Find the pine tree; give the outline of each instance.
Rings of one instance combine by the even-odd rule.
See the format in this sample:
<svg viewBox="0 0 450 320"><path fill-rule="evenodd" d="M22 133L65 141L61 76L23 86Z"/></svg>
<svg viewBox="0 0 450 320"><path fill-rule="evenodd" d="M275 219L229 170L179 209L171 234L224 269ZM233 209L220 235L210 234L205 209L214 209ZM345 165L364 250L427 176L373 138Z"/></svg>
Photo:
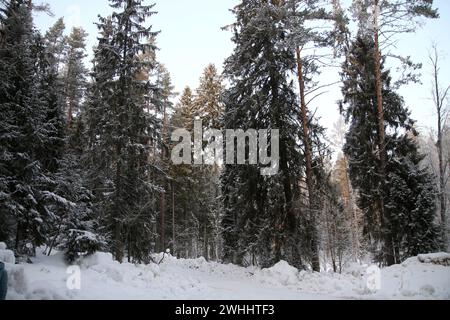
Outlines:
<svg viewBox="0 0 450 320"><path fill-rule="evenodd" d="M320 272L320 263L318 243L318 232L316 228L316 212L320 211L321 202L315 196L319 187L318 178L314 176L314 171L320 171L324 168L314 168L315 165L320 165L323 159L314 159L320 151L324 144L317 138L317 146L312 145L314 141L313 136L318 135L324 130L316 123L310 123L316 119L311 119L311 115L309 111L309 105L314 98L307 100L308 90L308 86L314 86L314 92L320 89L313 81L314 75L318 69L315 54L309 55L305 52L305 47L309 44L313 44L318 47L323 47L327 45L329 34L325 32L319 32L310 26L310 22L322 21L321 29L327 25L322 22L333 19L333 16L321 7L319 1L287 1L281 0L277 3L286 9L289 17L288 22L290 32L288 43L292 46L295 51L296 59L296 68L299 90L302 136L302 140L305 162L306 206L305 212L308 217L304 220L307 225L305 231L309 239L307 245L309 252L312 268L315 271Z"/></svg>
<svg viewBox="0 0 450 320"><path fill-rule="evenodd" d="M386 179L379 173L380 159L378 152L379 131L377 125L377 96L375 82L373 40L359 37L352 45L342 71L343 86L342 90L344 97L341 110L350 126L346 139L345 152L349 159L350 173L353 187L359 192L358 205L363 210L365 219L364 230L371 242L373 251L377 254L378 261L385 264L391 264L390 254L394 262L400 262L406 257L416 254L421 251L428 252L437 246L437 233L433 222L434 218L435 203L429 199L434 192L432 180L426 169L420 169L420 163L424 158L417 152L417 147L411 136L417 136L408 110L404 107L402 98L392 90L389 72L382 69L383 96L387 143L386 148L387 159L386 168ZM384 211L380 210L380 205L384 205ZM381 250L377 249L381 243Z"/></svg>
<svg viewBox="0 0 450 320"><path fill-rule="evenodd" d="M68 127L71 127L74 115L78 115L80 112L82 102L86 88L87 82L86 78L87 70L84 64L84 60L87 56L85 47L86 47L85 43L87 34L82 28L73 28L71 33L66 40L67 45L66 52L64 59L64 68L63 72L64 76L64 92Z"/></svg>
<svg viewBox="0 0 450 320"><path fill-rule="evenodd" d="M62 62L65 48L66 44L66 39L64 35L65 28L65 24L63 18L60 18L46 33L44 37L45 41L45 47L49 57L52 57L53 61L50 62L51 64L56 66L56 71L59 75L60 69L60 65Z"/></svg>

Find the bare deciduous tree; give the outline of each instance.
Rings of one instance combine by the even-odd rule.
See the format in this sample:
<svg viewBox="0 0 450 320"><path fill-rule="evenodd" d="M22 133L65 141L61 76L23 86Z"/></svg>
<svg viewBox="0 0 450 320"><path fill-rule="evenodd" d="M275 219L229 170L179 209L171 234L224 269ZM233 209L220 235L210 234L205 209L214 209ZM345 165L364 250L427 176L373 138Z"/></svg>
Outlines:
<svg viewBox="0 0 450 320"><path fill-rule="evenodd" d="M446 214L447 208L446 190L448 167L450 163L448 157L444 160L444 150L443 146L444 134L449 114L448 105L448 101L450 90L450 85L443 88L439 81L440 72L440 68L439 64L440 62L438 48L436 44L433 44L432 49L429 55L429 58L432 69L432 96L437 118L437 141L436 145L438 156L439 195L438 193L440 210L441 228L442 226L443 236L444 250L446 250L448 245L447 228L447 218Z"/></svg>

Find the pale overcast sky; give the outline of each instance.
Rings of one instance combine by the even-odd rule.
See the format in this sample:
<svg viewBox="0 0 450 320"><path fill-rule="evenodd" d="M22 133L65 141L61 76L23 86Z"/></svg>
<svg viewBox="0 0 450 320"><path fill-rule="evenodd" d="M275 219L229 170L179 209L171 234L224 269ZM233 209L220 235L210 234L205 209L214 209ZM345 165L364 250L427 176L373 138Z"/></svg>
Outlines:
<svg viewBox="0 0 450 320"><path fill-rule="evenodd" d="M230 55L233 49L233 44L230 39L231 34L220 28L233 22L235 17L228 11L237 4L238 0L150 0L146 3L156 3L155 9L158 13L149 20L155 31L162 31L158 38L159 54L159 60L166 65L172 76L173 82L178 93L187 85L195 88L204 67L209 63L214 63L221 70L224 59ZM435 0L436 5L439 9L441 16L440 20L427 21L425 26L415 34L403 36L395 53L410 55L414 61L423 63L422 78L423 85L409 85L401 89L401 93L412 112L413 118L418 121L418 126L422 129L433 126L435 122L435 115L430 97L430 69L428 63L428 52L432 42L438 43L442 56L441 79L443 84L450 85L450 0ZM51 17L41 14L36 16L35 21L38 28L45 31L55 22L58 17L64 17L68 30L73 26L81 25L89 34L88 48L92 48L96 43L97 29L94 24L97 20L97 15L106 16L111 13L107 0L42 0L49 3L55 16ZM332 88L311 106L318 109L317 115L321 116L321 124L329 128L338 119L338 113L336 101L340 99L340 90L338 85ZM334 82L338 77L338 69L324 70L321 77L324 83Z"/></svg>

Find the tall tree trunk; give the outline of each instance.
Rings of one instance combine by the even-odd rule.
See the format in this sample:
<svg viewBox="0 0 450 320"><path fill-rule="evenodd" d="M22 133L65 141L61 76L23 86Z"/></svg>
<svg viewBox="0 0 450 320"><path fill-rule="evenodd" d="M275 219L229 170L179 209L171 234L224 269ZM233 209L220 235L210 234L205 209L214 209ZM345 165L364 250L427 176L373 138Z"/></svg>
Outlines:
<svg viewBox="0 0 450 320"><path fill-rule="evenodd" d="M114 251L115 258L120 264L121 262L122 264L124 255L123 250L123 243L121 239L122 234L121 223L117 222L115 223L114 232L115 243L114 246L115 246Z"/></svg>
<svg viewBox="0 0 450 320"><path fill-rule="evenodd" d="M117 155L118 159L116 171L116 186L117 184L116 197L119 199L115 199L113 218L112 222L114 226L113 230L114 230L113 236L114 242L114 255L116 260L120 263L122 263L124 255L123 251L122 230L122 223L120 213L121 212L120 208L123 191L122 188L124 187L123 185L122 170L120 158L122 148L119 143L116 147L117 149Z"/></svg>
<svg viewBox="0 0 450 320"><path fill-rule="evenodd" d="M70 129L72 125L73 117L73 100L71 94L69 94L69 88L68 79L70 72L71 66L69 62L69 64L66 79L65 89L66 99L68 98L69 102L68 100L67 119L67 125L68 129Z"/></svg>
<svg viewBox="0 0 450 320"><path fill-rule="evenodd" d="M208 250L208 245L207 228L207 224L205 223L204 227L203 244L203 248L204 250L203 255L206 260L209 261Z"/></svg>
<svg viewBox="0 0 450 320"><path fill-rule="evenodd" d="M176 249L176 237L175 218L175 196L174 183L173 181L171 185L172 187L172 228L172 247L173 253L172 253L175 257Z"/></svg>
<svg viewBox="0 0 450 320"><path fill-rule="evenodd" d="M132 256L133 252L132 254L131 243L131 235L128 231L127 240L127 257L128 263L131 263Z"/></svg>
<svg viewBox="0 0 450 320"><path fill-rule="evenodd" d="M188 221L187 216L188 218L187 207L187 203L185 199L183 202L183 238L184 250L185 254L184 258L187 259L189 258L189 241L187 235Z"/></svg>
<svg viewBox="0 0 450 320"><path fill-rule="evenodd" d="M282 181L284 197L284 214L278 214L274 217L275 229L276 227L273 243L273 255L275 263L283 259L283 249L285 242L287 232L295 232L296 223L295 225L296 219L293 208L293 196L291 179L289 174L288 153L285 139L282 133L280 141L279 160L280 172L282 172ZM274 125L278 128L282 128L281 116L282 112L279 108L278 99L279 101L279 89L277 79L277 74L270 70L269 75L269 84L271 89L273 105L278 107L274 121ZM275 61L272 50L267 50L269 61Z"/></svg>
<svg viewBox="0 0 450 320"><path fill-rule="evenodd" d="M445 181L445 166L443 158L443 151L442 142L443 138L442 129L442 121L440 118L438 121L438 147L439 169L439 173L440 177L439 182L440 188L440 192L439 196L440 200L440 210L441 220L442 226L445 231L446 227L446 199L445 186L446 188Z"/></svg>
<svg viewBox="0 0 450 320"><path fill-rule="evenodd" d="M21 253L20 243L21 239L22 222L18 222L16 227L15 244L15 252L19 254Z"/></svg>
<svg viewBox="0 0 450 320"><path fill-rule="evenodd" d="M446 163L443 156L443 120L445 116L444 106L444 102L448 95L450 86L442 93L439 86L439 59L437 50L437 46L434 46L434 56L429 55L432 63L433 70L434 92L434 99L438 120L437 144L436 144L438 155L439 177L439 193L440 213L441 225L443 237L443 250L446 251L448 242L447 235L447 220L446 213L447 207L445 173L446 175Z"/></svg>
<svg viewBox="0 0 450 320"><path fill-rule="evenodd" d="M312 269L317 272L320 272L320 262L318 248L318 244L316 228L315 213L314 184L313 177L312 154L309 126L308 112L305 97L305 87L303 75L303 62L301 56L301 50L297 46L296 51L298 79L300 90L301 114L303 126L302 125L304 139L306 166L306 181L308 192L309 216L309 226L311 241L310 243L312 256Z"/></svg>
<svg viewBox="0 0 450 320"><path fill-rule="evenodd" d="M379 0L374 0L374 36L375 48L374 53L376 85L377 109L378 133L379 139L378 144L380 165L379 169L380 179L380 189L379 206L381 221L381 227L384 243L383 251L384 261L388 266L395 264L395 258L393 245L391 235L386 229L389 222L389 218L386 213L383 193L385 188L386 180L386 170L387 158L385 138L384 110L383 106L382 87L383 88L381 70L381 55L379 41Z"/></svg>
<svg viewBox="0 0 450 320"><path fill-rule="evenodd" d="M441 226L443 234L443 249L447 251L447 242L448 244L447 234L446 201L446 194L445 171L445 166L443 158L443 148L442 143L443 139L442 128L442 123L441 112L438 115L438 139L437 146L438 150L439 168L439 194L440 210Z"/></svg>
<svg viewBox="0 0 450 320"><path fill-rule="evenodd" d="M57 239L61 232L61 229L63 224L63 220L61 219L60 223L59 223L57 232L52 239L48 249L47 256L50 256Z"/></svg>
<svg viewBox="0 0 450 320"><path fill-rule="evenodd" d="M165 245L165 216L166 204L166 200L165 193L163 192L160 197L160 251L163 252L164 252L166 248Z"/></svg>
<svg viewBox="0 0 450 320"><path fill-rule="evenodd" d="M72 125L73 117L73 103L74 99L72 95L72 92L69 92L69 87L70 87L69 83L70 79L69 78L72 71L72 62L73 61L69 60L66 75L64 87L65 93L64 91L65 96L66 94L65 103L68 103L67 114L67 127L70 129Z"/></svg>
<svg viewBox="0 0 450 320"><path fill-rule="evenodd" d="M113 235L114 243L113 248L114 246L114 256L116 260L120 263L122 263L124 255L123 249L122 232L122 223L120 213L120 209L118 204L115 205L115 210L113 222L114 226L114 231ZM117 170L117 174L120 178L120 169ZM120 166L119 164L118 167Z"/></svg>
<svg viewBox="0 0 450 320"><path fill-rule="evenodd" d="M347 155L344 155L343 157L344 169L343 167L344 173L344 183L343 188L346 195L346 204L347 210L351 220L352 247L352 252L353 258L356 263L357 260L360 246L359 229L359 225L358 218L354 203L353 192L349 175L348 170L349 167Z"/></svg>
<svg viewBox="0 0 450 320"><path fill-rule="evenodd" d="M123 196L125 187L123 181L124 181L122 168L123 164L121 160L120 160L122 152L125 147L120 139L116 144L116 161L117 159L116 168L116 197L114 200L114 211L112 224L114 224L113 231L114 249L113 247L115 259L119 262L122 263L124 256L124 251L125 245L123 240L122 231L123 225L120 208L123 204L120 202L124 200ZM130 30L130 22L127 20L124 27L124 32L125 38L123 44L122 62L125 63L127 58L128 50L128 37ZM122 69L120 76L120 87L122 94L120 97L120 106L126 105L126 103L124 95L126 91L127 84L125 80L126 75ZM131 1L129 0L127 4L127 8L132 5ZM123 120L119 117L119 120L122 124Z"/></svg>
<svg viewBox="0 0 450 320"><path fill-rule="evenodd" d="M160 249L163 253L167 249L166 246L165 234L165 230L166 200L166 193L162 191L160 198L160 234L161 238L160 245ZM163 112L163 123L161 137L162 142L161 145L161 160L163 166L166 159L166 146L165 141L166 135L167 117L167 113L166 106L164 103ZM165 190L167 190L167 182L165 176L163 184Z"/></svg>

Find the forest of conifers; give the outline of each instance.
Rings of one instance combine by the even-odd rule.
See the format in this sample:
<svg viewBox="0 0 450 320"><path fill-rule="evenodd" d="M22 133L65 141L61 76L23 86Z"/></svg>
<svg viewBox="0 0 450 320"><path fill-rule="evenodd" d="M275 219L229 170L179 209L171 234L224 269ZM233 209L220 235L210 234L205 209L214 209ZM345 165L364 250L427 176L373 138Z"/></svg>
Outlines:
<svg viewBox="0 0 450 320"><path fill-rule="evenodd" d="M86 45L86 33L81 26L68 31L62 18L45 32L38 31L33 22L34 14L49 14L52 8L27 0L0 0L0 241L7 243L20 261L31 261L37 250L63 250L69 264L97 251L111 252L118 262L150 263L152 253L170 250L172 255L183 258L198 258L244 265L272 266L283 259L299 269L324 270L328 266L338 273L346 262L369 259L382 265L393 265L417 254L448 250L447 218L450 128L447 122L448 90L439 80L439 55L436 47L430 56L434 71L432 80L420 75L420 65L390 45L392 39L413 32L429 19L440 19L432 0L345 0L345 6L338 0L243 0L232 9L235 19L223 32L231 32L234 49L220 69L207 61L198 88L186 87L181 94L175 93L169 71L160 61L157 48L160 34L151 27L155 7L140 0L109 0L112 15L97 18L97 42L91 55ZM172 133L180 127L192 132L195 119L201 119L205 128L230 129L279 129L279 171L275 176L260 175L261 165L209 165L173 164L170 154L177 142L171 139ZM425 107L436 112L436 135L430 137L418 131L399 89L410 82L433 83L433 97ZM327 85L318 74L332 60L340 69L341 98L333 107L342 115L329 136L315 113L314 103ZM396 60L403 72L390 68L389 60Z"/></svg>

